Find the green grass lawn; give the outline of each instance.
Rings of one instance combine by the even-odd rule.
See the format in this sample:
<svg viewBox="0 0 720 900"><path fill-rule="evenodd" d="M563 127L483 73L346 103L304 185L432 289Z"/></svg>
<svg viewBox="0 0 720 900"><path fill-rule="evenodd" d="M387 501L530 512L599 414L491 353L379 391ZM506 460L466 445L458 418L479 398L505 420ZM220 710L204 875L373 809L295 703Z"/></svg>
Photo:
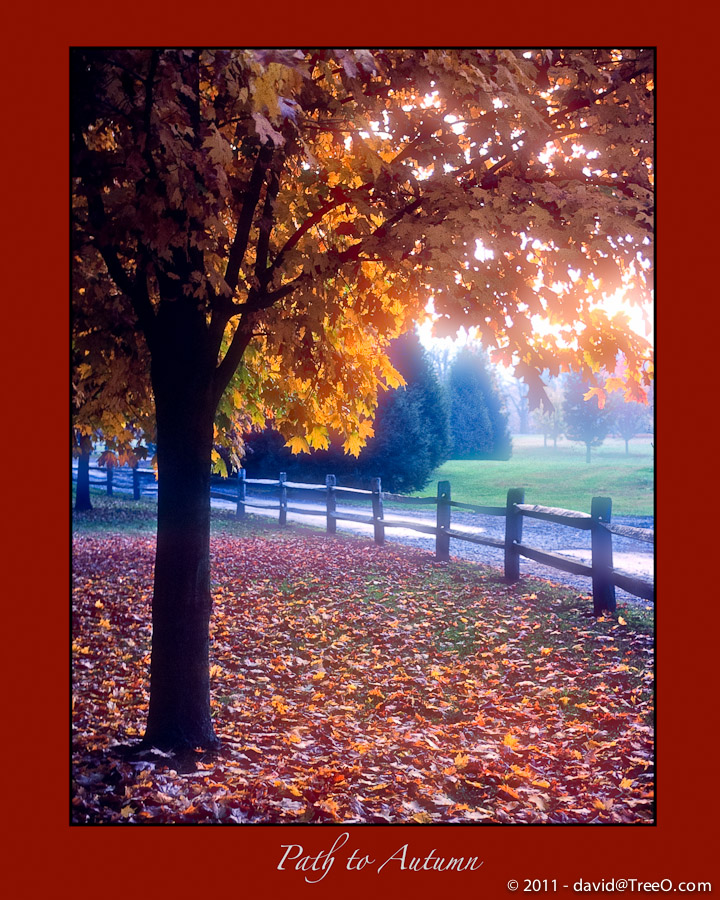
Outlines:
<svg viewBox="0 0 720 900"><path fill-rule="evenodd" d="M438 480L450 480L453 500L489 505L504 505L508 488L525 488L525 502L589 512L592 496L608 496L612 498L614 515L652 515L654 491L654 452L651 438L637 438L630 442L630 452L626 456L624 440L607 439L600 448L593 449L591 464L585 463L585 445L561 439L555 449L550 441L548 448L543 446L543 437L538 435L514 435L512 459L505 461L468 461L450 460L435 471L428 487L416 495L423 496L433 493Z"/></svg>

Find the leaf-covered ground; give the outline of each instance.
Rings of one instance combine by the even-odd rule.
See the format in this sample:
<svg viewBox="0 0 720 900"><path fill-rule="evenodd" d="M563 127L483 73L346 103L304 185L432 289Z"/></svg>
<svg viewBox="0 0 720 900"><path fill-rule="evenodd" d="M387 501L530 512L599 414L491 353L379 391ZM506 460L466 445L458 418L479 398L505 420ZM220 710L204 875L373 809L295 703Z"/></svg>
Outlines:
<svg viewBox="0 0 720 900"><path fill-rule="evenodd" d="M213 539L212 703L222 750L179 760L153 751L134 756L123 747L141 737L147 704L154 538L141 534L77 533L74 540L73 727L73 822L326 822L647 823L653 821L653 646L651 613L639 605L618 610L619 618L593 619L590 600L537 580L507 588L496 571L462 563L437 564L429 553L351 539L330 538L295 529L216 533Z"/></svg>

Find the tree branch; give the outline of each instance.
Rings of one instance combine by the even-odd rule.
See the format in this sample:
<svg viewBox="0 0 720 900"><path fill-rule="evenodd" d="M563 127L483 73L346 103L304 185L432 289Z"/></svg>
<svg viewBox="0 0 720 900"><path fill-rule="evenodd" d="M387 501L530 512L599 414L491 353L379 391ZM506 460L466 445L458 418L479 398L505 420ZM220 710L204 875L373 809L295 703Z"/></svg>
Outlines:
<svg viewBox="0 0 720 900"><path fill-rule="evenodd" d="M161 51L156 48L152 53L147 79L145 82L145 105L143 118L145 129L145 140L143 150L143 155L147 163L150 175L156 180L160 180L150 146L151 130L151 117L153 98L154 83L160 59Z"/></svg>
<svg viewBox="0 0 720 900"><path fill-rule="evenodd" d="M246 252L250 231L261 192L266 172L272 159L273 149L267 146L262 146L259 152L245 194L241 211L238 220L235 238L228 257L228 261L225 273L225 281L232 295L236 289L241 265Z"/></svg>
<svg viewBox="0 0 720 900"><path fill-rule="evenodd" d="M248 320L243 316L236 330L229 347L224 357L216 368L213 379L213 403L217 406L233 375L242 361L243 355L253 336L253 327L244 328L243 323Z"/></svg>
<svg viewBox="0 0 720 900"><path fill-rule="evenodd" d="M328 212L349 201L349 195L335 188L335 197L324 204L308 217L304 221L287 241L279 251L270 267L270 274L274 273L281 265L287 253L293 249L301 239L312 227L320 222ZM354 190L359 191L366 191L373 187L373 182L368 182Z"/></svg>
<svg viewBox="0 0 720 900"><path fill-rule="evenodd" d="M138 275L134 281L122 264L117 251L112 245L101 240L100 236L106 220L103 204L98 194L90 194L86 187L86 196L90 221L94 232L94 243L104 262L110 276L120 291L128 297L150 348L153 349L156 333L156 317L148 294L145 271L140 275L141 264L138 259Z"/></svg>
<svg viewBox="0 0 720 900"><path fill-rule="evenodd" d="M273 269L267 267L270 240L270 236L274 223L274 211L275 203L280 187L280 180L278 174L272 166L269 170L269 182L267 186L263 211L259 225L259 233L256 248L256 259L255 274L262 289L268 284L272 276Z"/></svg>

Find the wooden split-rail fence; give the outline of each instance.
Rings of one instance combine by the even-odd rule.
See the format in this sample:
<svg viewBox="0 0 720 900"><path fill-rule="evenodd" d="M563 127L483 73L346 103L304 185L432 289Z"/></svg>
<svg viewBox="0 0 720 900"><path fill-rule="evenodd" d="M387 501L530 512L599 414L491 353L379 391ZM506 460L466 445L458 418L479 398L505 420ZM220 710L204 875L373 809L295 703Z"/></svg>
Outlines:
<svg viewBox="0 0 720 900"><path fill-rule="evenodd" d="M611 522L612 502L610 498L596 497L592 499L590 513L526 504L524 500L524 490L515 488L508 491L505 506L484 506L458 502L451 499L450 481L438 482L436 497L409 497L382 491L380 478L372 479L370 491L336 485L336 477L327 474L325 484L310 484L288 481L285 473L280 473L279 479L248 479L243 469L236 479L220 479L223 488L237 483L234 496L214 485L211 497L236 502L236 515L242 518L248 508L277 510L280 526L286 525L288 513L326 518L326 533L336 534L338 520L373 525L375 543L384 545L386 529L403 528L435 536L436 559L440 561L450 560L450 539L487 546L504 551L504 572L506 581L513 583L520 578L520 558L524 557L553 568L592 579L594 615L616 610L615 591L616 586L632 595L652 601L655 597L654 583L616 570L613 566L613 535L654 544L654 531ZM523 518L533 518L572 528L591 531L591 564L580 562L555 553L532 547L523 541ZM452 528L452 509L462 510L482 516L505 517L505 539L469 533ZM436 523L432 525L408 518L384 519L383 501L399 505L436 507ZM324 496L324 510L288 505L288 489ZM146 477L156 491L154 472L136 467L131 470L133 498L140 499ZM345 510L337 505L339 496L371 503L371 516ZM104 478L91 477L92 485L104 484L109 495L113 493L114 469L91 466L91 476L102 471ZM247 485L278 494L275 502L247 496Z"/></svg>
<svg viewBox="0 0 720 900"><path fill-rule="evenodd" d="M611 523L612 502L610 498L596 497L592 499L590 513L526 504L523 489L508 490L505 506L484 506L458 502L451 499L451 485L449 481L438 482L436 497L409 497L382 491L380 478L372 479L370 491L338 486L334 475L327 475L325 484L308 484L288 481L284 472L276 480L247 478L241 469L237 480L236 513L240 518L248 508L277 509L279 525L286 525L288 512L309 516L325 517L327 533L334 534L340 520L373 525L375 543L384 545L386 529L401 528L434 535L436 558L440 561L450 560L450 539L492 547L504 551L504 574L508 583L516 582L520 576L520 558L524 557L571 574L589 577L592 581L594 615L616 610L615 586L635 596L654 601L654 583L617 571L613 566L613 535L654 544L654 530ZM523 518L533 518L572 528L591 531L591 564L585 563L532 547L523 541ZM505 539L463 532L452 527L452 509L464 510L479 515L505 518ZM383 501L399 505L436 507L436 523L432 525L408 518L384 519ZM288 490L304 491L324 496L325 510L288 505ZM338 507L338 495L371 503L373 515L364 515ZM278 493L277 501L272 503L247 496L247 484ZM211 496L228 500L229 494L213 491Z"/></svg>
<svg viewBox="0 0 720 900"><path fill-rule="evenodd" d="M154 470L150 468L119 466L107 466L89 465L89 482L91 487L104 487L108 496L113 496L115 488L123 491L126 487L131 487L134 499L138 501L143 493L151 493L156 495L157 491L156 479ZM77 479L77 468L73 467L73 480Z"/></svg>

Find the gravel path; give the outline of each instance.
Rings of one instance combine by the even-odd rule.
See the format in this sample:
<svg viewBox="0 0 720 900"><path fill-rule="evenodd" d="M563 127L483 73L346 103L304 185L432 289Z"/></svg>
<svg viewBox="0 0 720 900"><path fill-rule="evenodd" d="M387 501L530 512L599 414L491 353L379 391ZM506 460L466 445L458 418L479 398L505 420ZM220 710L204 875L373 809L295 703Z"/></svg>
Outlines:
<svg viewBox="0 0 720 900"><path fill-rule="evenodd" d="M591 540L590 533L535 519L523 518L523 542L538 549L555 552L589 564L591 560ZM654 545L613 535L613 560L615 568L625 573L652 581L654 568ZM573 587L585 595L591 593L591 582L589 578L561 571L521 557L520 566L521 575L531 575ZM450 550L451 556L501 568L504 566L504 550L451 539ZM457 513L453 510L453 528L457 530L472 529L477 532L478 521L483 521L481 533L486 536L504 539L504 520L493 517L482 517ZM614 523L650 529L654 527L653 517L614 517ZM434 549L434 537L407 536L403 534L396 539L401 542ZM616 588L617 599L639 602L646 602L620 589Z"/></svg>

